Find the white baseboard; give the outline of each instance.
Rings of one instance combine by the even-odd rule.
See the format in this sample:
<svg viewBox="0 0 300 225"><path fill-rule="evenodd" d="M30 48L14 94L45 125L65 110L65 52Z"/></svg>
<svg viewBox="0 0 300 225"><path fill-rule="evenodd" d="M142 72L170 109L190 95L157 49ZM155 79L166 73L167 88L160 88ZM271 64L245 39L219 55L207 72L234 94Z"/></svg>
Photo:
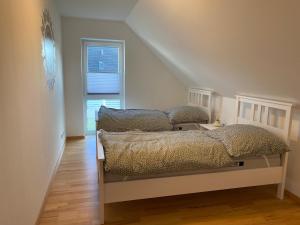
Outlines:
<svg viewBox="0 0 300 225"><path fill-rule="evenodd" d="M65 148L66 143L66 139L65 139L60 149L59 156L56 161L54 168L53 167L52 172L48 181L46 192L45 192L43 200L41 204L38 216L35 224L37 225L39 224L39 220L42 214L45 207L45 205L47 198L49 194L50 188L52 184L56 174L62 158Z"/></svg>

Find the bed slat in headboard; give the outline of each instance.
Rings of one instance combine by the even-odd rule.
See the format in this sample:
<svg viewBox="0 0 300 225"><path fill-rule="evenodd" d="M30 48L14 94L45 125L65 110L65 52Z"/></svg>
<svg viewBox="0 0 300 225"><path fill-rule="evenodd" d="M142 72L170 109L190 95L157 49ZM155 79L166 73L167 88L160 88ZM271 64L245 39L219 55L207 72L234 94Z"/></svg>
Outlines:
<svg viewBox="0 0 300 225"><path fill-rule="evenodd" d="M212 118L212 97L213 93L212 91L195 88L190 88L188 94L188 105L193 106L199 107L202 109L206 112L207 112L209 118L209 122L211 122ZM205 97L207 97L207 102L204 101Z"/></svg>
<svg viewBox="0 0 300 225"><path fill-rule="evenodd" d="M288 143L289 141L289 136L291 121L291 116L293 104L291 103L277 101L259 98L238 95L236 98L236 114L235 116L237 124L251 124L262 127L277 135L281 137ZM282 127L276 127L269 123L270 115L270 109L279 110L284 112L283 120L284 126ZM244 103L251 105L249 118L244 118L240 115ZM257 111L254 110L257 106ZM255 117L255 112L257 116Z"/></svg>

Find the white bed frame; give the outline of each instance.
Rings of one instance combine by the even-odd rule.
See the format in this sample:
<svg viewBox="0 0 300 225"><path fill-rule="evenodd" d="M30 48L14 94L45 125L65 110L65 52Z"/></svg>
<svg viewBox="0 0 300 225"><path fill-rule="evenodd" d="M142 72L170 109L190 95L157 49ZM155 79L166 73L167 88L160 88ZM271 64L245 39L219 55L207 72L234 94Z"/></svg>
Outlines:
<svg viewBox="0 0 300 225"><path fill-rule="evenodd" d="M188 105L193 106L199 107L200 108L208 114L209 119L208 123L211 123L212 121L212 101L213 93L212 91L195 88L190 88L188 94Z"/></svg>
<svg viewBox="0 0 300 225"><path fill-rule="evenodd" d="M97 159L99 182L100 219L101 224L104 224L104 207L106 203L110 203L150 198L202 192L228 189L273 184L278 184L278 190L277 195L279 199L284 199L284 192L288 157L288 153L284 153L281 157L281 166L252 169L248 169L208 173L204 174L199 174L165 177L125 181L106 183L104 180L104 169L103 165L105 158L103 147L98 137L97 132ZM262 99L243 96L236 96L236 122L244 124L253 124L264 128L282 137L288 143L291 116L292 104ZM282 129L274 127L268 124L269 116L269 108L279 109L285 112L285 124ZM211 93L197 89L189 89L189 105L198 105L202 106L202 99L201 95L208 94L211 102ZM241 107L245 103L251 104L250 118L246 119L240 116ZM255 120L259 114L259 120Z"/></svg>

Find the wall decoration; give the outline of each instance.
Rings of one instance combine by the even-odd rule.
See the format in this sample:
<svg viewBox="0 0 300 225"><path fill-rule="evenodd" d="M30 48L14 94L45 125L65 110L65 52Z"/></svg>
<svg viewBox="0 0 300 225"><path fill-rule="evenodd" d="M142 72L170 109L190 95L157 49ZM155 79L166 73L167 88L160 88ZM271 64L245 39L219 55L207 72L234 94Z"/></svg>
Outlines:
<svg viewBox="0 0 300 225"><path fill-rule="evenodd" d="M57 66L56 61L56 48L55 43L53 26L49 10L45 9L43 12L42 19L42 28L41 26L42 34L42 52L43 62L47 83L49 89L53 89L55 84L56 66Z"/></svg>

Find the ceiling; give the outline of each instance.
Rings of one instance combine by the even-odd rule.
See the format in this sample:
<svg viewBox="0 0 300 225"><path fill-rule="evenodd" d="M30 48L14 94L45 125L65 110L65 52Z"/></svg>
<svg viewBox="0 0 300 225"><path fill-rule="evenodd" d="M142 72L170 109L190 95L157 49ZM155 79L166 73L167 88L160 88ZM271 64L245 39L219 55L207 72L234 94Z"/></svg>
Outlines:
<svg viewBox="0 0 300 225"><path fill-rule="evenodd" d="M86 18L94 19L109 20L121 21L125 20L137 2L139 0L55 0L58 9L63 16L73 17Z"/></svg>

